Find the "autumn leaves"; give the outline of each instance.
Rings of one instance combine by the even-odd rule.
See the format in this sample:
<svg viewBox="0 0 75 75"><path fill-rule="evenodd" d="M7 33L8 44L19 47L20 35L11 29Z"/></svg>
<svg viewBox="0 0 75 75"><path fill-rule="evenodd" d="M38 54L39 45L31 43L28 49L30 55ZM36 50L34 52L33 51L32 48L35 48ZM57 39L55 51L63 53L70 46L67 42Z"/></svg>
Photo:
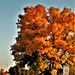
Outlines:
<svg viewBox="0 0 75 75"><path fill-rule="evenodd" d="M16 44L15 44L10 48L12 48L12 52L15 58L16 62L17 61L16 59L18 59L19 62L24 56L25 55L27 55L32 56L33 52L34 52L38 51L36 52L40 53L40 57L38 54L38 58L37 58L35 63L38 65L38 71L39 69L38 73L40 71L40 73L46 69L50 67L51 61L50 59L52 58L56 59L54 61L55 67L51 67L56 69L50 70L51 73L53 73L52 71L58 71L56 70L62 68L62 65L67 62L69 64L70 61L71 63L71 58L70 60L67 58L71 57L71 55L75 58L75 29L75 15L72 11L71 13L71 9L66 8L66 7L60 12L59 8L51 7L47 11L44 6L40 5L35 5L37 6L32 7L34 6L24 8L24 15L19 15L19 19L17 25L20 30L18 33L18 37L16 39ZM45 62L47 62L46 59L44 61L43 58L46 57L47 57L47 61L48 60L50 64L46 64L46 65L44 68ZM69 55L69 57L66 56L66 53L70 54ZM24 54L20 55L19 56L19 51L21 54L21 52ZM18 52L17 56L15 56L16 52ZM72 62L73 63L75 63L74 59ZM41 69L42 69L44 70L41 71ZM55 75L57 74L52 74L54 75ZM21 59L20 57L21 55Z"/></svg>

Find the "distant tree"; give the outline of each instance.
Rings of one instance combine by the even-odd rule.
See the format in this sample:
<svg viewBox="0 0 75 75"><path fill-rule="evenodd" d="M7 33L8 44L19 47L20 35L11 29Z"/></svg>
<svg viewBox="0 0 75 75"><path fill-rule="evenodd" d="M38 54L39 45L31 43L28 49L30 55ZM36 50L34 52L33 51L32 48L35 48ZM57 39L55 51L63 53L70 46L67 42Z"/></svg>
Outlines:
<svg viewBox="0 0 75 75"><path fill-rule="evenodd" d="M20 66L16 64L15 66L9 68L9 74L12 75L21 75L21 70Z"/></svg>
<svg viewBox="0 0 75 75"><path fill-rule="evenodd" d="M17 28L21 29L20 30L18 33L18 37L16 38L16 42L15 44L11 46L12 54L14 56L14 60L19 63L23 66L26 64L28 64L34 72L34 75L57 75L59 69L61 70L63 66L65 63L69 64L70 68L71 66L74 71L75 68L72 66L75 66L75 14L72 12L70 11L72 10L65 7L64 8L61 12L59 9L60 8L50 7L47 12L44 6L39 4L39 5L29 7L25 7L24 10L24 15L19 15L18 23L17 24Z"/></svg>
<svg viewBox="0 0 75 75"><path fill-rule="evenodd" d="M4 69L1 69L0 71L0 75L7 75L5 71L4 73Z"/></svg>

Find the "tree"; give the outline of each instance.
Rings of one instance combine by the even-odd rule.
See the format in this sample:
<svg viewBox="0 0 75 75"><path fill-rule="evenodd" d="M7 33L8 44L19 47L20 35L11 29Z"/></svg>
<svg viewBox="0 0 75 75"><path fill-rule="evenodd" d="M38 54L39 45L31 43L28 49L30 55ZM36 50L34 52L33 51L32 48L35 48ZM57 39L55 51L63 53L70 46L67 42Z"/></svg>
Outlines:
<svg viewBox="0 0 75 75"><path fill-rule="evenodd" d="M4 69L1 69L0 71L0 75L7 75L5 71L4 73Z"/></svg>
<svg viewBox="0 0 75 75"><path fill-rule="evenodd" d="M26 64L28 64L35 73L35 75L37 74L42 75L42 74L46 75L57 75L58 71L58 69L62 69L62 68L65 63L69 64L69 66L71 66L73 70L75 70L73 66L75 66L75 35L75 14L69 9L65 7L64 8L61 12L59 9L60 8L50 7L47 12L46 8L44 6L39 4L39 5L29 7L25 7L24 10L24 15L19 15L18 23L17 24L17 28L21 29L20 30L18 33L18 37L16 38L16 42L15 44L11 46L12 54L13 56L14 54L14 60L17 62L21 63L23 67ZM48 73L50 74L47 74Z"/></svg>
<svg viewBox="0 0 75 75"><path fill-rule="evenodd" d="M12 75L21 75L21 69L17 63L15 66L9 68L9 74Z"/></svg>

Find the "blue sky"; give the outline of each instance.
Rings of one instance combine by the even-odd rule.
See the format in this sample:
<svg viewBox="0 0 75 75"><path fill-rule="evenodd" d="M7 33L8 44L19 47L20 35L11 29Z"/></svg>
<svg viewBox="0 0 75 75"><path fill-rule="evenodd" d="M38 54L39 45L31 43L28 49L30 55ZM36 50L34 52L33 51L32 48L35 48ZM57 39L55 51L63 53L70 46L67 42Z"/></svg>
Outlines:
<svg viewBox="0 0 75 75"><path fill-rule="evenodd" d="M42 4L43 5L47 8L52 7L50 6L57 7L58 7L62 10L65 6L72 9L73 12L75 12L75 7L74 9L75 5L75 0L0 0L0 70L2 68L6 70L7 69L11 66L15 65L14 64L13 60L13 56L11 56L11 52L10 49L12 48L9 46L15 43L15 39L17 36L18 28L17 30L16 24L18 17L19 14L23 14L23 8L27 6L34 6L38 4Z"/></svg>

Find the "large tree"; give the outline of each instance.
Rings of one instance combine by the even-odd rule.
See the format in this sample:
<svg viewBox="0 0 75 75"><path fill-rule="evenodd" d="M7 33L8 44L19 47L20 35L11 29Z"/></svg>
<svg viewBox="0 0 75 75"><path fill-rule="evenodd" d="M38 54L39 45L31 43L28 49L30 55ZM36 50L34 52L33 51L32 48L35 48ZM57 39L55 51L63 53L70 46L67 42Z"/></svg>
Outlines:
<svg viewBox="0 0 75 75"><path fill-rule="evenodd" d="M45 75L48 73L53 75L57 75L57 73L58 69L62 69L63 65L67 63L68 65L72 67L72 69L75 69L74 66L75 68L75 14L71 11L72 10L65 7L61 12L59 8L51 7L47 10L44 6L39 4L39 5L29 7L29 6L24 8L24 13L23 15L19 15L18 23L17 24L17 28L21 29L20 30L18 33L18 37L16 38L16 42L15 44L11 46L12 54L13 56L14 54L14 60L17 62L21 63L22 67L23 66L26 64L28 64L34 72L36 72L37 75L43 73Z"/></svg>

